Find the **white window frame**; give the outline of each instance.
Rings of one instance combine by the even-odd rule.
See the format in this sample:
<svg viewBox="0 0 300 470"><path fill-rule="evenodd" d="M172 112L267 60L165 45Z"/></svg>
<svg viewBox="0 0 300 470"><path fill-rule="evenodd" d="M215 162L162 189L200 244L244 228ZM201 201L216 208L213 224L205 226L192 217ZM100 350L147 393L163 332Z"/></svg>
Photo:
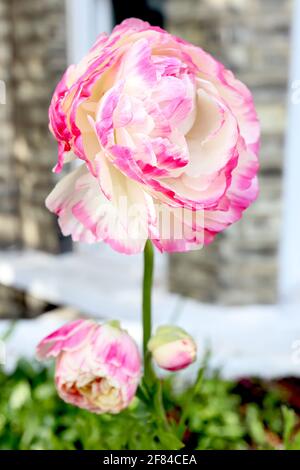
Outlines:
<svg viewBox="0 0 300 470"><path fill-rule="evenodd" d="M111 33L110 32L113 26L113 14L111 0L65 0L66 5L67 37L67 57L69 63L77 63L85 54L92 45L98 35L103 32Z"/></svg>
<svg viewBox="0 0 300 470"><path fill-rule="evenodd" d="M280 299L282 303L298 303L300 299L300 228L300 211L299 207L300 199L300 134L299 130L300 116L299 88L300 82L300 57L299 53L300 41L300 0L294 0L294 6L290 49L291 53L290 64L290 73L288 89L288 113L286 133L286 138L284 166L284 179L282 213L282 228L280 252L280 261L279 284ZM298 86L298 91L294 88Z"/></svg>

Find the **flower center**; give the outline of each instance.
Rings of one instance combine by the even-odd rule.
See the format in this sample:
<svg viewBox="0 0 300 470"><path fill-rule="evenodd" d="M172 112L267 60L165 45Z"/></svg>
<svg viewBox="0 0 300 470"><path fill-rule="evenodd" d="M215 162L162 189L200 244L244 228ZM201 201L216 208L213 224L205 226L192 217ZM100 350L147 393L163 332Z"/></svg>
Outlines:
<svg viewBox="0 0 300 470"><path fill-rule="evenodd" d="M111 384L107 378L97 378L83 386L78 388L79 393L84 396L95 406L100 408L104 410L109 410L119 404L121 399L119 390Z"/></svg>

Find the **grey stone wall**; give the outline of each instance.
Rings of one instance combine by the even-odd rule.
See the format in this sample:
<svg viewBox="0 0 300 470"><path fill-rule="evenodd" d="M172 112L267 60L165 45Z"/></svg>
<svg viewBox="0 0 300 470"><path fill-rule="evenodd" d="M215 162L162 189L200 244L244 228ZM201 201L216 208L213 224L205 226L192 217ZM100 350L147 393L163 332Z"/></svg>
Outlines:
<svg viewBox="0 0 300 470"><path fill-rule="evenodd" d="M48 116L47 111L53 90L66 65L66 58L64 1L56 0L0 0L0 80L4 80L6 87L6 104L0 104L0 124L1 128L0 141L0 221L1 225L0 236L0 245L5 246L18 245L54 251L58 251L58 238L55 220L44 208L43 202L53 183L51 171L57 152L55 143L48 130Z"/></svg>
<svg viewBox="0 0 300 470"><path fill-rule="evenodd" d="M66 65L64 1L56 0L32 0L22 1L14 0L10 2L14 54L12 66L12 78L14 85L13 120L15 131L13 151L13 158L15 162L19 194L19 215L21 227L21 238L23 246L54 251L58 251L58 235L57 226L53 216L45 208L43 202L53 184L53 177L51 170L56 157L57 150L56 145L48 130L48 107L53 90Z"/></svg>
<svg viewBox="0 0 300 470"><path fill-rule="evenodd" d="M0 195L0 245L5 246L18 245L54 251L58 251L58 234L54 217L44 209L43 201L53 184L51 169L56 157L56 145L48 130L48 118L47 111L53 89L66 66L65 37L65 20L64 3L59 0L0 0L0 80L4 80L6 87L6 104L0 104Z"/></svg>
<svg viewBox="0 0 300 470"><path fill-rule="evenodd" d="M17 197L17 184L14 163L12 158L14 134L12 100L12 65L13 55L11 38L12 34L12 30L10 18L9 0L1 0L0 5L0 80L4 82L6 103L0 103L0 245L14 244L18 241L19 235L19 222L17 214L17 208L18 204Z"/></svg>
<svg viewBox="0 0 300 470"><path fill-rule="evenodd" d="M170 260L170 285L172 290L207 301L212 301L227 304L264 303L275 302L277 298L278 258L278 248L280 232L283 144L286 108L285 110L289 52L289 33L291 14L291 0L166 0L167 30L203 47L235 72L238 77L248 85L253 92L262 127L262 138L260 184L260 196L256 203L246 212L243 219L222 234L213 245L199 252L173 255Z"/></svg>
<svg viewBox="0 0 300 470"><path fill-rule="evenodd" d="M64 2L60 0L0 0L0 80L4 80L6 87L6 104L0 104L0 248L20 247L35 248L58 253L60 248L59 237L56 220L44 207L44 200L53 185L53 176L51 169L56 159L57 147L48 130L48 108L53 89L66 67L66 51ZM17 294L13 290L0 286L0 315L15 316L24 312L24 296Z"/></svg>

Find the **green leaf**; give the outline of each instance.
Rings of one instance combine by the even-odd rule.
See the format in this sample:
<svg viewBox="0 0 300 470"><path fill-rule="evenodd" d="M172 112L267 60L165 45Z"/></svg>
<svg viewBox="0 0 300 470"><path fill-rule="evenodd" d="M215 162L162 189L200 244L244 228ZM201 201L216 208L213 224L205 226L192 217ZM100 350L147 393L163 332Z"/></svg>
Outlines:
<svg viewBox="0 0 300 470"><path fill-rule="evenodd" d="M255 404L251 404L247 406L246 418L246 422L248 427L250 436L251 436L254 442L260 446L264 446L266 443L266 439L265 430L263 424L260 419L259 414L258 408Z"/></svg>
<svg viewBox="0 0 300 470"><path fill-rule="evenodd" d="M166 430L164 429L159 429L158 432L158 436L162 446L162 450L179 450L183 448L184 444L178 439L176 435L171 432L166 432Z"/></svg>
<svg viewBox="0 0 300 470"><path fill-rule="evenodd" d="M31 392L29 383L25 381L23 381L15 385L15 386L10 397L9 404L12 409L16 410L22 407L27 402L31 399Z"/></svg>
<svg viewBox="0 0 300 470"><path fill-rule="evenodd" d="M285 406L282 406L281 408L283 419L283 440L285 448L288 448L292 437L293 431L294 431L297 419L296 415L294 411Z"/></svg>

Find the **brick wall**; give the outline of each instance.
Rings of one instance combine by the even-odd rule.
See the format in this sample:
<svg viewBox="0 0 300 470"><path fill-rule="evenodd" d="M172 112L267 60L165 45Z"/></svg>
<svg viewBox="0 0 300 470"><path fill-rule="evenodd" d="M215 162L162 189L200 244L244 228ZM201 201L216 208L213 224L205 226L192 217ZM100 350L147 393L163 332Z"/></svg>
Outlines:
<svg viewBox="0 0 300 470"><path fill-rule="evenodd" d="M53 184L51 169L56 157L56 145L49 132L47 110L53 89L66 66L64 2L57 0L0 0L0 80L4 81L7 89L6 104L0 104L0 195L0 245L5 246L18 245L54 251L58 250L58 234L54 217L44 209L43 201Z"/></svg>
<svg viewBox="0 0 300 470"><path fill-rule="evenodd" d="M235 72L237 76L247 84L253 92L262 127L262 139L260 185L261 191L259 199L245 214L244 219L221 234L213 245L201 251L175 255L171 257L170 281L171 289L207 301L214 301L227 304L260 302L264 303L275 302L277 298L278 260L278 248L280 232L283 143L285 120L286 91L289 53L289 32L291 12L291 1L273 0L166 0L167 22L166 26L170 31L202 47L214 55Z"/></svg>
<svg viewBox="0 0 300 470"><path fill-rule="evenodd" d="M53 179L51 171L57 152L55 143L48 130L48 116L47 111L53 90L66 65L64 1L56 0L38 0L22 1L15 0L10 2L14 53L12 68L12 77L14 84L13 122L15 129L13 156L16 166L19 194L19 213L21 228L21 238L23 246L54 251L58 251L58 233L55 219L45 208L43 202L53 185Z"/></svg>
<svg viewBox="0 0 300 470"><path fill-rule="evenodd" d="M12 34L12 28L10 18L9 0L1 0L0 5L0 79L4 82L6 91L5 95L6 99L6 103L0 103L0 207L0 245L14 244L18 241L19 223L17 212L18 201L17 196L17 184L14 163L12 159L13 144L14 134L12 102L12 65L13 55L11 38Z"/></svg>
<svg viewBox="0 0 300 470"><path fill-rule="evenodd" d="M0 248L16 246L42 249L47 251L56 252L60 249L59 235L55 218L44 208L44 199L53 186L53 176L51 169L56 159L57 150L56 145L48 130L48 118L47 111L53 90L66 65L66 48L64 2L60 0L0 0L0 80L4 80L6 87L6 105L0 103ZM17 316L24 311L24 298L12 290L0 286L0 315Z"/></svg>

